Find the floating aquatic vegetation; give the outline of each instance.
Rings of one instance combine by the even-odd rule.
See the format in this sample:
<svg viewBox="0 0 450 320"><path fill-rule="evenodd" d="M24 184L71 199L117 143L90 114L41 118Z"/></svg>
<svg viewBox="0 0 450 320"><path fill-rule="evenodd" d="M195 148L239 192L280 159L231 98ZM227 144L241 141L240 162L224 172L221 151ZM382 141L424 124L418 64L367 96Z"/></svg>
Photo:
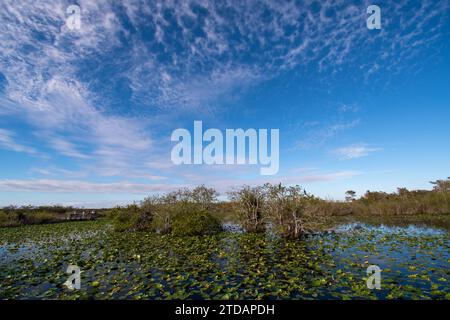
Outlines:
<svg viewBox="0 0 450 320"><path fill-rule="evenodd" d="M377 227L361 224L336 228L337 232L320 234L296 240L284 240L270 233L251 234L235 228L225 228L225 232L204 236L178 237L147 232L115 233L107 221L88 221L0 229L0 298L7 299L249 299L450 299L450 240L449 233L444 230ZM366 285L368 265L378 265L382 270L382 290L369 290ZM68 277L66 270L69 264L80 266L81 272L81 289L72 291L63 286Z"/></svg>

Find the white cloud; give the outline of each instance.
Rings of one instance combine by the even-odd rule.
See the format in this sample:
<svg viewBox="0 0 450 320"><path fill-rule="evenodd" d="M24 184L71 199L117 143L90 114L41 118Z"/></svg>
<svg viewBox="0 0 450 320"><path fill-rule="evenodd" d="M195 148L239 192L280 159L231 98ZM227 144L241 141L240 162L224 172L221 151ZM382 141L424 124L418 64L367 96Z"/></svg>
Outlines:
<svg viewBox="0 0 450 320"><path fill-rule="evenodd" d="M375 148L369 147L363 144L359 144L361 145L356 145L345 147L339 148L335 150L333 152L339 156L341 160L347 160L359 158L367 156L371 154L372 153L377 152L383 150L380 148Z"/></svg>
<svg viewBox="0 0 450 320"><path fill-rule="evenodd" d="M98 183L74 180L35 179L31 180L10 179L12 180L0 180L0 189L4 191L37 192L57 192L98 193L134 193L143 194L155 192L163 192L177 188L178 186L167 184L150 184L134 183L126 181L109 183Z"/></svg>
<svg viewBox="0 0 450 320"><path fill-rule="evenodd" d="M0 148L3 148L17 152L22 152L30 154L37 154L37 151L33 148L22 144L15 141L14 133L11 131L4 129L0 129Z"/></svg>
<svg viewBox="0 0 450 320"><path fill-rule="evenodd" d="M146 122L128 117L115 115L108 110L107 106L101 103L106 98L90 89L90 83L80 80L79 64L87 55L101 52L117 44L115 34L121 29L121 24L116 22L109 1L81 1L83 28L76 32L71 32L65 25L65 10L68 5L67 1L25 1L19 2L6 0L0 3L0 15L4 29L0 35L0 66L7 80L4 96L0 97L3 108L2 115L12 115L25 119L41 134L45 142L49 141L54 148L62 154L81 159L87 159L91 156L77 151L75 145L82 145L86 151L104 147L116 148L116 152L127 153L149 151L151 143ZM64 138L57 133L64 132ZM104 22L107 16L108 23Z"/></svg>
<svg viewBox="0 0 450 320"><path fill-rule="evenodd" d="M60 153L82 162L82 170L102 176L142 177L151 180L159 179L161 168L172 170L157 153L153 135L154 114L161 109L174 109L178 113L208 110L218 101L237 95L243 90L290 69L317 66L325 77L335 74L345 65L359 65L362 74L393 73L404 68L416 69L416 65L408 64L412 57L441 38L449 1L421 3L407 20L400 15L410 3L404 1L385 4L382 31L369 34L365 26L365 6L356 6L343 1L305 2L257 0L251 1L150 1L146 3L128 0L117 3L106 0L82 0L78 2L82 10L82 29L75 32L67 30L65 10L70 3L65 0L20 1L4 0L0 2L0 18L2 29L0 36L0 68L6 79L0 98L0 116L13 116L28 122L43 144L47 142ZM355 120L313 127L300 146L306 148L323 143L341 131L356 126L359 122ZM37 150L15 141L13 134L3 132L0 142L3 147L32 154ZM124 80L132 98L116 102L116 85ZM364 48L374 43L382 49L384 54L368 56ZM136 116L129 104L151 107L144 116ZM361 155L374 150L353 150L353 155ZM388 27L399 24L400 29ZM131 29L124 27L124 19Z"/></svg>
<svg viewBox="0 0 450 320"><path fill-rule="evenodd" d="M296 147L305 150L322 145L323 144L341 132L346 130L351 129L359 125L361 120L356 119L351 121L341 121L329 124L322 125L319 123L315 124L305 135L305 136L301 141L297 143Z"/></svg>
<svg viewBox="0 0 450 320"><path fill-rule="evenodd" d="M343 113L350 112L358 112L360 110L359 106L358 106L354 104L346 104L342 103L338 108L339 112Z"/></svg>
<svg viewBox="0 0 450 320"><path fill-rule="evenodd" d="M54 192L58 193L62 192L97 193L131 193L142 194L166 192L185 187L193 187L197 185L205 183L204 176L186 174L184 183L150 183L152 184L136 183L127 181L103 183L74 180L40 179L6 179L0 180L0 190L5 191L28 192ZM206 185L217 188L218 191L223 192L229 191L234 187L245 185L261 185L268 182L273 183L298 184L307 184L317 182L349 178L362 174L356 171L340 171L326 174L314 174L294 176L283 176L266 179L260 177L252 179L251 178L225 179L215 179L206 183Z"/></svg>
<svg viewBox="0 0 450 320"><path fill-rule="evenodd" d="M0 5L0 15L5 29L0 36L2 70L8 70L6 76L9 83L7 90L10 97L18 98L24 91L31 97L39 95L42 85L56 74L62 74L81 82L78 62L88 59L99 59L94 70L82 70L93 73L103 70L104 60L109 59L108 63L115 64L114 77L107 79L113 83L128 77L134 101L163 108L193 106L198 108L222 98L229 92L272 77L288 69L313 64L326 74L331 75L345 65L359 64L362 73L395 71L408 66L407 60L439 39L449 5L447 1L425 2L413 9L413 15L401 15L409 10L410 2L402 1L383 4L383 27L381 32L371 33L365 27L367 2L357 6L342 0L298 3L294 1L283 2L266 0L243 1L166 1L162 2L126 0L115 6L108 0L80 1L82 28L74 33L65 27L67 0L47 1L21 1L3 0ZM365 52L364 47L377 42L383 49L383 54ZM118 54L118 48L127 47L127 54ZM124 19L131 25L130 30L124 27ZM113 85L103 93L112 92ZM399 25L401 30L390 26Z"/></svg>
<svg viewBox="0 0 450 320"><path fill-rule="evenodd" d="M313 173L297 175L284 176L280 176L267 178L263 178L259 177L254 179L238 179L226 179L215 181L209 184L214 186L221 191L226 191L234 187L240 187L243 185L262 185L266 183L278 184L279 183L291 185L306 185L320 182L333 181L341 179L346 179L354 177L363 174L358 171L337 171L339 172L325 173Z"/></svg>
<svg viewBox="0 0 450 320"><path fill-rule="evenodd" d="M60 153L67 156L72 157L83 159L87 159L90 157L87 155L82 153L77 150L75 145L67 141L60 138L52 138L50 142L50 143L54 149L58 151Z"/></svg>

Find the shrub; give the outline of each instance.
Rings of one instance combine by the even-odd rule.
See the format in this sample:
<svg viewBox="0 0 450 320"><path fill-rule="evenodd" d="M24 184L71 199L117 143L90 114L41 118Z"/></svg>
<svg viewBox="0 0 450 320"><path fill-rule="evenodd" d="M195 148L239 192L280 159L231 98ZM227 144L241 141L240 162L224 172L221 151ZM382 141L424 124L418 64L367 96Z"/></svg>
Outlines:
<svg viewBox="0 0 450 320"><path fill-rule="evenodd" d="M434 185L434 191L444 193L450 193L450 177L446 178L448 179L442 180L440 180L429 182Z"/></svg>
<svg viewBox="0 0 450 320"><path fill-rule="evenodd" d="M263 213L264 197L264 191L262 187L254 187L244 186L242 189L235 191L229 193L230 198L235 205L239 220L244 228L245 229L250 232L261 232L265 231L265 221Z"/></svg>
<svg viewBox="0 0 450 320"><path fill-rule="evenodd" d="M115 231L135 231L153 229L163 234L173 231L174 234L197 235L213 233L220 229L220 223L218 219L211 214L213 206L217 198L217 192L204 186L199 186L192 190L188 189L180 189L166 194L162 196L154 196L145 198L139 205L133 205L123 208L117 208L109 211L108 215L113 221Z"/></svg>
<svg viewBox="0 0 450 320"><path fill-rule="evenodd" d="M198 205L203 209L206 210L211 211L213 207L213 204L217 202L217 198L218 194L216 190L212 188L208 188L203 185L201 185L188 192L187 196L190 201Z"/></svg>
<svg viewBox="0 0 450 320"><path fill-rule="evenodd" d="M7 227L14 226L18 225L17 222L12 219L12 215L9 214L1 210L0 211L0 227Z"/></svg>
<svg viewBox="0 0 450 320"><path fill-rule="evenodd" d="M39 212L29 213L25 214L24 221L26 222L23 224L41 224L55 222L59 220L59 218L57 214L46 211L37 211Z"/></svg>
<svg viewBox="0 0 450 320"><path fill-rule="evenodd" d="M123 232L124 231L141 231L150 229L153 218L153 212L147 208L142 208L134 204L128 206L124 208L116 208L111 210L108 215L113 221L113 226L115 231Z"/></svg>
<svg viewBox="0 0 450 320"><path fill-rule="evenodd" d="M196 236L212 234L221 231L221 222L208 211L197 204L190 203L186 203L177 207L177 212L174 214L171 226L172 234L178 236Z"/></svg>
<svg viewBox="0 0 450 320"><path fill-rule="evenodd" d="M353 204L363 205L367 213L374 215L406 215L435 214L441 214L450 213L450 192L447 192L442 185L438 188L435 187L434 191L420 190L410 191L405 188L398 189L397 193L369 192L369 191L360 199L352 203ZM439 183L444 184L444 182Z"/></svg>
<svg viewBox="0 0 450 320"><path fill-rule="evenodd" d="M322 211L321 200L309 195L302 189L298 186L287 186L266 184L264 188L266 192L266 201L264 209L267 217L269 217L276 230L278 230L283 237L288 238L297 238L310 232L322 229L325 225L327 215Z"/></svg>
<svg viewBox="0 0 450 320"><path fill-rule="evenodd" d="M157 208L154 213L154 226L157 231L162 234L166 234L171 232L172 224L172 219L176 212L179 205L180 197L180 191L174 191L176 192L171 192L163 196L157 197L148 197L141 203L145 206L149 205Z"/></svg>
<svg viewBox="0 0 450 320"><path fill-rule="evenodd" d="M0 211L0 227L12 227L25 225L30 224L39 224L50 223L55 222L60 220L59 216L55 213L44 211L33 211L27 212L19 209L14 211L9 208L7 212L3 211Z"/></svg>
<svg viewBox="0 0 450 320"><path fill-rule="evenodd" d="M211 214L213 207L217 200L217 193L214 189L205 187L203 184L191 190L186 188L184 189L179 189L159 197L148 197L142 202L141 206L150 205L155 208L154 213L154 226L160 233L165 234L171 232L174 217L182 212L186 213L186 210L193 210L197 212L207 212Z"/></svg>

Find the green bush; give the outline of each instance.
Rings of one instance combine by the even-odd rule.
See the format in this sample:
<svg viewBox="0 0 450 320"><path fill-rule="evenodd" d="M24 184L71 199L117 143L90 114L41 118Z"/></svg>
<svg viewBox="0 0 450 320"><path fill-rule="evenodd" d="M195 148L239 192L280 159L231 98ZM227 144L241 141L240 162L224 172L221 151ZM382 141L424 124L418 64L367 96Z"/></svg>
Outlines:
<svg viewBox="0 0 450 320"><path fill-rule="evenodd" d="M178 236L196 236L213 234L221 230L221 222L207 210L195 204L189 204L181 204L173 217L171 226L172 234Z"/></svg>
<svg viewBox="0 0 450 320"><path fill-rule="evenodd" d="M26 213L24 219L25 223L23 224L42 224L54 222L59 220L58 215L54 213L46 211L41 211L37 212L31 213Z"/></svg>
<svg viewBox="0 0 450 320"><path fill-rule="evenodd" d="M0 227L7 227L19 225L13 220L11 215L6 213L6 212L0 210Z"/></svg>
<svg viewBox="0 0 450 320"><path fill-rule="evenodd" d="M269 218L272 224L281 235L286 238L296 239L303 235L323 229L327 226L327 213L322 211L323 205L321 200L313 196L308 194L300 186L288 186L267 184L264 186L266 199L264 208L265 216Z"/></svg>
<svg viewBox="0 0 450 320"><path fill-rule="evenodd" d="M107 215L113 222L114 231L132 231L149 230L156 231L163 234L172 233L176 235L197 235L210 234L220 230L221 226L220 222L216 217L211 214L213 205L216 200L216 194L215 190L201 186L192 190L186 189L177 190L161 196L154 196L146 198L138 205L131 205L124 208L117 208L110 210Z"/></svg>
<svg viewBox="0 0 450 320"><path fill-rule="evenodd" d="M113 209L108 212L108 217L112 218L114 230L119 232L128 231L141 231L150 229L153 218L153 214L151 210L145 210L138 206L133 204L123 208L117 208Z"/></svg>
<svg viewBox="0 0 450 320"><path fill-rule="evenodd" d="M240 189L229 193L229 197L233 204L239 220L244 229L250 232L264 232L265 230L266 218L264 214L265 198L265 192L264 187L255 187L245 186Z"/></svg>
<svg viewBox="0 0 450 320"><path fill-rule="evenodd" d="M149 207L153 208L154 214L154 227L159 233L164 234L170 233L172 230L172 226L175 216L182 214L188 214L191 212L213 212L217 199L217 192L213 189L201 185L193 189L180 189L173 191L161 196L155 196L146 198L141 204L141 208Z"/></svg>
<svg viewBox="0 0 450 320"><path fill-rule="evenodd" d="M0 211L0 227L13 227L25 225L30 224L41 224L55 222L60 220L58 215L55 213L44 211L29 212L15 211L3 212L5 211Z"/></svg>

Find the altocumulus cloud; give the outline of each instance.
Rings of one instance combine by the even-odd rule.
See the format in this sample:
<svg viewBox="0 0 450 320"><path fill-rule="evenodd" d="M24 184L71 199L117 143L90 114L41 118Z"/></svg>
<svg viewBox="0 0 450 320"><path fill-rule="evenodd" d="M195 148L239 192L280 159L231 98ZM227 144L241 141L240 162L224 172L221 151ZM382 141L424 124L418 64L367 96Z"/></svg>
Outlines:
<svg viewBox="0 0 450 320"><path fill-rule="evenodd" d="M68 30L65 24L67 7L73 2L65 0L20 1L4 0L0 2L0 18L2 29L0 36L0 117L13 117L24 122L37 139L31 148L17 141L17 133L11 130L0 132L1 147L33 155L43 145L82 164L82 169L99 176L138 177L149 168L148 163L160 162L161 156L155 152L160 134L156 128L161 122L158 115L173 110L179 115L197 113L206 105L213 108L226 98L294 69L301 72L312 67L325 76L331 76L345 66L357 65L371 74L400 72L404 67L414 70L418 67L407 62L441 39L444 22L448 19L449 1L394 1L383 4L383 29L369 37L365 25L367 1L307 1L303 2L258 0L240 1L227 0L219 1L134 1L80 0L82 26L80 30ZM58 182L47 180L31 180L27 188L25 180L2 180L2 188L18 189L24 188L75 190L74 181ZM354 122L331 126L311 135L310 144L322 143L336 132L352 126ZM150 187L144 184L125 184L129 190L148 191L161 186L157 183ZM375 151L362 147L346 152L354 158ZM100 189L119 190L126 187L116 184L100 184ZM84 182L83 188L95 191L97 184ZM159 178L158 169L148 173L150 179ZM410 12L405 19L402 12ZM164 166L163 162L152 167Z"/></svg>

